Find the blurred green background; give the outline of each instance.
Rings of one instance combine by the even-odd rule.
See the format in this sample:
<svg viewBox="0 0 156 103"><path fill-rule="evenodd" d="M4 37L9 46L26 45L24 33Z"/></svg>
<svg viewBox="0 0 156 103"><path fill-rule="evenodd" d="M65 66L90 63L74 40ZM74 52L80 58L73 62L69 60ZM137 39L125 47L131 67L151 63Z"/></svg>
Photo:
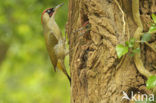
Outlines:
<svg viewBox="0 0 156 103"><path fill-rule="evenodd" d="M70 103L70 87L69 83L67 79L63 74L63 73L59 71L55 73L52 66L45 46L45 42L43 36L41 21L41 14L44 9L55 6L60 3L64 2L65 3L63 7L61 7L56 15L56 20L61 29L64 34L65 30L65 26L67 18L68 6L68 0L0 0L0 103ZM69 71L68 60L68 56L66 59L66 65Z"/></svg>

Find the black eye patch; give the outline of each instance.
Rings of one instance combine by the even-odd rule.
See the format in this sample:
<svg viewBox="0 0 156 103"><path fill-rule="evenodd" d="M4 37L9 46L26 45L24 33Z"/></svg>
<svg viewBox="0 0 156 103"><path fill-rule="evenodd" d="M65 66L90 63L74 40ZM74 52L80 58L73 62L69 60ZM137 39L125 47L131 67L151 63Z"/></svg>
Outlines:
<svg viewBox="0 0 156 103"><path fill-rule="evenodd" d="M49 15L50 14L54 12L54 10L55 9L51 8L46 11Z"/></svg>

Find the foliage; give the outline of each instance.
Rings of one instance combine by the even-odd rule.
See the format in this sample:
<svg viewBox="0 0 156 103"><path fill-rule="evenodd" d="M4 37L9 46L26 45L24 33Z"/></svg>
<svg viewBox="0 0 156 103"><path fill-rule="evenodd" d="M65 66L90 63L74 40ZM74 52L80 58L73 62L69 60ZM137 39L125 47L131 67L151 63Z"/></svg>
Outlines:
<svg viewBox="0 0 156 103"><path fill-rule="evenodd" d="M152 14L152 18L155 24L156 24L156 15L154 14Z"/></svg>
<svg viewBox="0 0 156 103"><path fill-rule="evenodd" d="M156 15L154 14L152 14L152 18L154 22L151 26L149 30L149 33L155 32L156 30Z"/></svg>
<svg viewBox="0 0 156 103"><path fill-rule="evenodd" d="M141 101L137 101L134 103L156 103L155 99L154 101L149 100L151 99L149 97L147 100Z"/></svg>
<svg viewBox="0 0 156 103"><path fill-rule="evenodd" d="M154 14L152 14L152 18L154 22L155 23L151 24L151 26L148 32L145 37L142 37L144 38L147 37L145 38L149 38L145 40L150 40L151 36L151 33L156 32L156 15ZM156 76L152 76L150 77L149 77L146 84L147 86L147 88L150 88L148 89L156 87ZM147 34L148 34L148 35L147 36Z"/></svg>
<svg viewBox="0 0 156 103"><path fill-rule="evenodd" d="M125 46L121 44L119 44L116 46L116 50L118 58L120 58L127 53L128 53L129 50L131 53L130 55L132 56L136 53L139 53L140 52L140 48L134 48L134 45L136 41L135 41L135 38L131 38L130 40L125 42ZM156 32L156 15L154 14L152 14L152 18L154 22L153 24L152 22L152 26L151 24L150 28L148 32L143 34L141 40L142 41L137 41L138 42L144 42L142 43L147 42L151 39L151 33Z"/></svg>
<svg viewBox="0 0 156 103"><path fill-rule="evenodd" d="M134 48L135 39L133 38L129 39L131 40L125 42L125 46L121 44L120 44L116 46L116 50L118 58L120 58L127 53L130 52L131 57L132 56L136 53L139 53L140 51L140 49L138 48Z"/></svg>
<svg viewBox="0 0 156 103"><path fill-rule="evenodd" d="M151 38L151 34L149 33L144 33L142 37L141 42L146 42L150 40Z"/></svg>
<svg viewBox="0 0 156 103"><path fill-rule="evenodd" d="M156 76L152 76L150 77L149 77L146 83L147 88L150 88L148 89L156 87Z"/></svg>
<svg viewBox="0 0 156 103"><path fill-rule="evenodd" d="M124 55L128 52L128 47L121 44L120 44L118 45L117 45L116 49L118 57L119 58Z"/></svg>
<svg viewBox="0 0 156 103"><path fill-rule="evenodd" d="M145 101L137 101L134 103L154 103L154 102L143 100Z"/></svg>
<svg viewBox="0 0 156 103"><path fill-rule="evenodd" d="M7 56L3 62L0 66L0 102L5 103L69 103L70 97L69 83L66 77L60 72L55 73L49 59L45 45L41 23L41 14L43 10L47 8L52 7L60 3L64 2L66 4L60 8L56 16L56 20L63 32L67 18L67 0L45 0L47 1L39 0L1 0L0 7L1 7L0 12L0 42L3 42L9 45L9 49L7 52ZM68 63L68 59L67 57L66 64L69 69Z"/></svg>
<svg viewBox="0 0 156 103"><path fill-rule="evenodd" d="M116 50L118 58L120 58L127 53L128 53L129 50L131 52L131 56L132 56L136 53L139 53L140 52L140 48L134 48L134 45L136 42L135 38L131 38L130 40L125 42L125 46L121 44L119 44L116 46ZM148 42L151 38L151 33L156 32L156 15L152 14L152 18L154 22L155 23L151 24L151 26L148 32L143 34L141 40L142 41L136 41L139 42L143 42L141 43ZM156 87L156 76L152 76L150 77L149 77L146 84L148 89ZM145 103L143 102L135 102L138 103Z"/></svg>
<svg viewBox="0 0 156 103"><path fill-rule="evenodd" d="M136 39L132 38L130 40L125 42L125 43L128 47L129 48L133 48L134 46L135 40Z"/></svg>

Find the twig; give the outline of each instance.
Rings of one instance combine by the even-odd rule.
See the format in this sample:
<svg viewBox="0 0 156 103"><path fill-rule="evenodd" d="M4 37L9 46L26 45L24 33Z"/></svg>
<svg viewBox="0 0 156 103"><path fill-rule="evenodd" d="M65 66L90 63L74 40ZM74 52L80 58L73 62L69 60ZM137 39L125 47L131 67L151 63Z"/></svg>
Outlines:
<svg viewBox="0 0 156 103"><path fill-rule="evenodd" d="M124 12L119 4L117 0L114 0L120 10L122 14L123 27L123 34L125 34L125 26L126 24L124 16Z"/></svg>
<svg viewBox="0 0 156 103"><path fill-rule="evenodd" d="M144 43L148 46L156 53L156 50L147 42Z"/></svg>

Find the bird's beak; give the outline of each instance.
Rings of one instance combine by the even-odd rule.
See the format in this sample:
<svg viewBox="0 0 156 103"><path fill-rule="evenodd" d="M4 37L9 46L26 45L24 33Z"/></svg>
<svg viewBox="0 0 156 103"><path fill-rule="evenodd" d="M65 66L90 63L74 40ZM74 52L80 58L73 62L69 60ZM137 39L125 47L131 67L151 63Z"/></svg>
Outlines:
<svg viewBox="0 0 156 103"><path fill-rule="evenodd" d="M58 5L54 8L54 11L58 11L56 10L65 4L63 3L62 3Z"/></svg>

